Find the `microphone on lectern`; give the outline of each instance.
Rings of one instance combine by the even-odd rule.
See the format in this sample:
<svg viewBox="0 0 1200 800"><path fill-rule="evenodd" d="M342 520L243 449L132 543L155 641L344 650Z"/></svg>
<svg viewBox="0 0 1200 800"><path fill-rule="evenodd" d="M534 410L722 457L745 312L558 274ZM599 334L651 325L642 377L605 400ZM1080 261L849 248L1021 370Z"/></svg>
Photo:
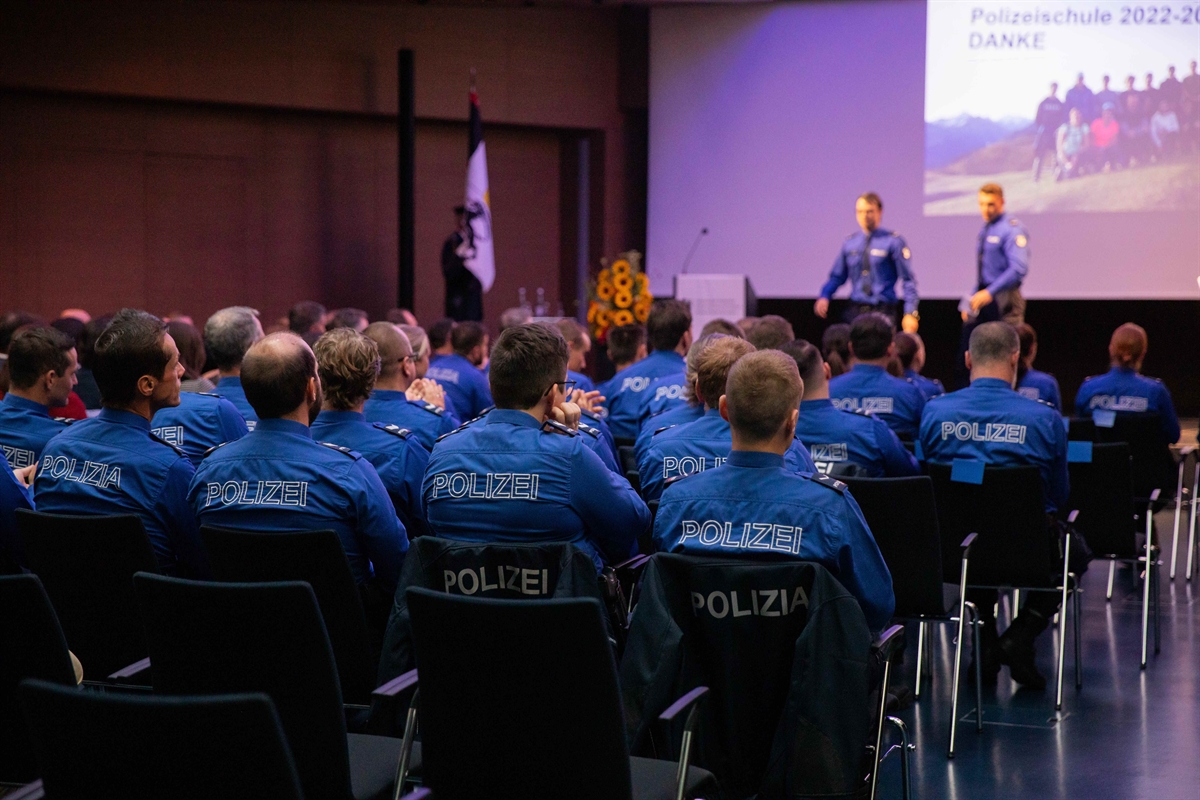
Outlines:
<svg viewBox="0 0 1200 800"><path fill-rule="evenodd" d="M687 274L688 267L703 237L707 235L709 231L707 227L702 227L694 241L684 261L680 274Z"/></svg>

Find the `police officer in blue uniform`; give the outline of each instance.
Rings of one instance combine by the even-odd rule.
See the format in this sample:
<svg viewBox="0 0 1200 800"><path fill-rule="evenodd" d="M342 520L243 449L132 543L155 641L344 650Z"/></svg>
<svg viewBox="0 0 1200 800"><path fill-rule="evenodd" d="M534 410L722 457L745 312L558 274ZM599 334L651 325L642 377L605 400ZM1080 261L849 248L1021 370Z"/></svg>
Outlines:
<svg viewBox="0 0 1200 800"><path fill-rule="evenodd" d="M1066 432L1058 413L1048 404L1025 397L1014 391L1020 348L1016 330L1005 322L988 322L974 328L966 360L971 376L970 387L930 400L923 414L919 439L920 451L927 462L951 463L956 459L979 461L996 466L1037 465L1044 483L1047 513L1065 508L1069 494ZM1057 610L1062 596L1053 592L1031 592L1015 620L997 642L994 616L995 590L972 590L970 599L975 602L983 621L982 666L985 676L993 682L1002 663L1008 665L1013 679L1030 688L1044 688L1045 680L1036 669L1034 641ZM1079 576L1086 568L1086 563L1073 548L1071 569Z"/></svg>
<svg viewBox="0 0 1200 800"><path fill-rule="evenodd" d="M904 378L912 383L920 390L927 400L945 393L944 386L940 380L926 377L920 373L925 364L925 347L919 334L901 332L896 335L894 339L897 357L900 362Z"/></svg>
<svg viewBox="0 0 1200 800"><path fill-rule="evenodd" d="M805 443L820 473L831 475L855 475L865 477L902 477L920 474L920 467L914 456L906 450L892 430L883 422L867 412L842 410L834 407L829 397L830 366L824 361L819 348L806 341L796 340L780 349L795 360L803 383L803 395L795 436Z"/></svg>
<svg viewBox="0 0 1200 800"><path fill-rule="evenodd" d="M381 366L373 391L362 409L367 422L377 422L408 429L426 450L431 450L437 438L457 428L460 421L444 409L426 400L410 400L405 393L418 377L414 353L407 336L396 326L386 322L376 322L368 326L363 333L377 345Z"/></svg>
<svg viewBox="0 0 1200 800"><path fill-rule="evenodd" d="M10 388L0 407L0 447L12 468L19 469L38 463L41 452L48 440L66 428L72 421L50 417L49 409L64 406L76 382L77 363L74 341L54 328L38 327L17 333L10 343L8 357Z"/></svg>
<svg viewBox="0 0 1200 800"><path fill-rule="evenodd" d="M705 333L689 347L682 379L686 385L685 401L669 405L659 404L652 400L648 407L649 412L641 422L635 442L635 454L637 463L641 463L655 433L676 426L697 420L703 416L705 409L704 402L697 397L694 390L697 375L696 368L700 354L712 343L729 335L724 333ZM736 338L746 338L740 334Z"/></svg>
<svg viewBox="0 0 1200 800"><path fill-rule="evenodd" d="M857 504L841 482L821 474L797 474L785 465L785 455L795 440L795 428L802 385L793 360L783 353L767 350L745 355L730 371L726 393L720 400L719 412L729 418L733 447L725 464L675 481L662 495L654 527L654 544L661 550L698 555L794 558L822 563L858 600L871 630L882 630L893 615L894 598L890 573Z"/></svg>
<svg viewBox="0 0 1200 800"><path fill-rule="evenodd" d="M395 588L409 540L377 471L365 457L344 446L314 442L309 426L321 405L322 392L313 352L301 338L291 333L275 333L260 340L247 351L241 369L241 380L260 422L247 436L214 449L204 458L191 484L188 500L200 524L251 531L334 530L341 541L353 575L367 605L375 597L374 610L367 608L369 618L385 609Z"/></svg>
<svg viewBox="0 0 1200 800"><path fill-rule="evenodd" d="M896 378L887 372L887 364L895 355L893 326L887 317L873 313L859 316L851 326L850 346L852 357L852 369L830 380L829 391L834 406L843 410L864 411L875 414L900 436L910 438L915 436L926 400L921 390L907 380Z"/></svg>
<svg viewBox="0 0 1200 800"><path fill-rule="evenodd" d="M1148 346L1148 338L1144 329L1134 323L1126 323L1116 329L1111 337L1109 351L1112 367L1107 374L1086 378L1078 391L1075 401L1075 414L1082 417L1090 417L1098 410L1107 410L1122 414L1159 413L1164 441L1169 445L1178 441L1181 433L1180 425L1173 405L1170 392L1160 380L1143 376L1140 372Z"/></svg>
<svg viewBox="0 0 1200 800"><path fill-rule="evenodd" d="M1037 400L1041 400L1051 405L1061 414L1062 410L1061 394L1058 382L1053 375L1034 369L1033 364L1037 356L1038 346L1036 331L1027 323L1022 323L1016 326L1020 341L1021 353L1021 360L1018 366L1017 391L1026 397Z"/></svg>
<svg viewBox="0 0 1200 800"><path fill-rule="evenodd" d="M904 331L917 331L919 321L917 283L911 268L911 253L904 239L893 231L881 229L882 201L876 193L869 192L857 197L855 211L861 232L855 232L846 238L835 261L828 280L822 288L813 309L818 317L826 318L831 297L849 279L853 285L845 321L852 322L860 314L876 311L891 317L894 323L900 321ZM896 298L895 285L898 279L902 282L904 299L903 304ZM904 313L901 321L899 312L902 304Z"/></svg>
<svg viewBox="0 0 1200 800"><path fill-rule="evenodd" d="M204 332L206 347L220 374L215 392L231 403L242 415L249 430L253 430L257 420L256 412L248 400L241 383L240 368L244 355L253 344L264 337L257 310L246 307L234 306L217 311L206 322Z"/></svg>
<svg viewBox="0 0 1200 800"><path fill-rule="evenodd" d="M470 320L456 324L450 335L453 353L439 358L428 368L427 377L441 384L456 413L464 421L471 420L493 404L487 378L480 368L487 356L488 350L488 335L481 324Z"/></svg>
<svg viewBox="0 0 1200 800"><path fill-rule="evenodd" d="M17 525L15 511L19 509L35 509L33 500L28 489L14 473L4 454L0 451L0 574L14 573L25 564L23 545Z"/></svg>
<svg viewBox="0 0 1200 800"><path fill-rule="evenodd" d="M654 431L668 424L676 424L702 416L703 403L695 398L693 389L695 382L695 364L702 347L700 343L714 341L722 336L746 339L744 332L734 324L722 319L714 319L701 328L700 337L689 348L684 370L655 380L647 390L648 400L643 409L639 424L636 448L643 450L646 442ZM673 415L669 421L650 421L677 409L688 409L682 413Z"/></svg>
<svg viewBox="0 0 1200 800"><path fill-rule="evenodd" d="M429 454L412 431L394 424L366 421L362 409L374 383L380 362L378 350L373 340L348 328L338 328L323 334L314 347L324 398L321 412L311 426L312 437L315 441L343 446L359 453L374 466L410 539L427 533L421 488Z"/></svg>
<svg viewBox="0 0 1200 800"><path fill-rule="evenodd" d="M684 355L692 345L691 328L692 317L687 304L680 300L655 300L647 320L648 342L653 350L647 357L623 369L601 387L600 392L606 399L608 414L607 421L613 436L620 439L636 439L643 409L651 398L649 388L656 379L671 375L681 375L685 370Z"/></svg>
<svg viewBox="0 0 1200 800"><path fill-rule="evenodd" d="M182 392L178 406L161 409L155 413L152 423L152 432L161 439L183 450L193 465L197 467L204 456L211 448L242 437L249 431L243 415L228 401L218 395L209 393Z"/></svg>
<svg viewBox="0 0 1200 800"><path fill-rule="evenodd" d="M34 486L34 496L39 512L91 515L132 514L140 516L162 571L205 579L211 573L186 494L195 469L182 451L151 433L151 420L157 410L178 404L183 370L177 347L160 319L141 311L126 309L118 313L96 341L92 367L104 404L99 416L74 424L51 439L43 450Z"/></svg>
<svg viewBox="0 0 1200 800"><path fill-rule="evenodd" d="M487 416L443 438L435 445L425 477L423 491L430 526L436 536L471 542L570 542L591 556L598 570L606 563L618 563L636 554L638 536L650 526L650 512L625 479L611 471L585 443L577 428L578 406L564 402L568 355L566 343L557 332L543 325L531 324L508 329L499 337L491 359L490 385L497 405Z"/></svg>
<svg viewBox="0 0 1200 800"><path fill-rule="evenodd" d="M756 350L748 341L725 336L713 342L700 353L696 367L695 393L704 403L705 411L701 418L684 425L663 430L653 436L643 458L638 464L642 495L647 500L659 498L665 487L674 479L719 466L727 459L731 446L730 425L719 409L719 398L724 394L729 371L740 358ZM796 472L815 472L816 468L803 444L796 439L785 453L786 466Z"/></svg>

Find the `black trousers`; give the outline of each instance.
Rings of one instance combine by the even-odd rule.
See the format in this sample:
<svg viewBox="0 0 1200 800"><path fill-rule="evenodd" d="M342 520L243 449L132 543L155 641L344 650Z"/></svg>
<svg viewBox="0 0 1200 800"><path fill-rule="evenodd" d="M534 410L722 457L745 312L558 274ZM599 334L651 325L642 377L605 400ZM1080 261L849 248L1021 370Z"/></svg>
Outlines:
<svg viewBox="0 0 1200 800"><path fill-rule="evenodd" d="M970 383L969 371L966 367L964 355L969 350L969 338L974 329L983 323L1002 320L1014 326L1023 323L1026 307L1026 302L1019 288L998 293L991 303L981 308L979 314L975 319L964 322L960 339L958 359L955 365L955 373L957 388L963 388Z"/></svg>
<svg viewBox="0 0 1200 800"><path fill-rule="evenodd" d="M1032 591L1025 593L1021 611L1032 611L1039 615L1043 621L1047 621L1060 609L1062 598L1062 591ZM966 599L974 603L979 613L980 620L988 626L995 626L994 608L998 598L998 591L994 589L968 589ZM1075 575L1078 581L1086 571L1092 555L1082 537L1070 531L1067 535L1072 537L1070 550L1069 571ZM1058 523L1051 521L1049 527L1056 537L1060 529ZM1054 577L1055 583L1061 580L1061 556L1058 571Z"/></svg>
<svg viewBox="0 0 1200 800"><path fill-rule="evenodd" d="M851 324L858 317L864 314L873 312L883 314L891 319L898 330L901 316L902 304L898 301L891 303L867 304L851 302L849 303L843 316L844 322Z"/></svg>

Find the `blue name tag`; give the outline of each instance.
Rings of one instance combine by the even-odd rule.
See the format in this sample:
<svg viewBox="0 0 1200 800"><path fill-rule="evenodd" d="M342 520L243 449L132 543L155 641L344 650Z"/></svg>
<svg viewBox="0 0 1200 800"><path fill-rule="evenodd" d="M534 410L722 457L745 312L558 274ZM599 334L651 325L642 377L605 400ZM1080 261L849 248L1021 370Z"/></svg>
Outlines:
<svg viewBox="0 0 1200 800"><path fill-rule="evenodd" d="M1101 409L1093 410L1093 419L1094 425L1098 427L1109 428L1114 427L1116 418L1116 412L1111 410Z"/></svg>
<svg viewBox="0 0 1200 800"><path fill-rule="evenodd" d="M983 483L985 462L976 460L956 459L952 462L951 481L978 485Z"/></svg>
<svg viewBox="0 0 1200 800"><path fill-rule="evenodd" d="M1073 463L1091 463L1093 460L1093 443L1088 441L1069 441L1068 446L1067 461Z"/></svg>

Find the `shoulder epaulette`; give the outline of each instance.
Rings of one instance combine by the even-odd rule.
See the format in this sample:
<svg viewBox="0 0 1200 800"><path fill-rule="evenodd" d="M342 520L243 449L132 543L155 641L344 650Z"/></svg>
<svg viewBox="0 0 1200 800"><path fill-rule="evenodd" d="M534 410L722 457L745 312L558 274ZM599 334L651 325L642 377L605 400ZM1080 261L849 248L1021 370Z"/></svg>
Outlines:
<svg viewBox="0 0 1200 800"><path fill-rule="evenodd" d="M373 427L403 439L408 439L411 435L411 430L393 424L380 422L374 422Z"/></svg>
<svg viewBox="0 0 1200 800"><path fill-rule="evenodd" d="M427 401L421 401L418 405L421 409L439 416L444 416L444 410L433 404Z"/></svg>
<svg viewBox="0 0 1200 800"><path fill-rule="evenodd" d="M206 449L201 458L206 458L210 455L215 452L220 448L229 443L227 442L222 442L218 444L213 446Z"/></svg>
<svg viewBox="0 0 1200 800"><path fill-rule="evenodd" d="M1052 408L1054 408L1053 404L1039 397L1037 398L1029 398L1042 405Z"/></svg>
<svg viewBox="0 0 1200 800"><path fill-rule="evenodd" d="M201 396L217 398L219 399L223 396L217 393L207 392L194 392L194 394Z"/></svg>
<svg viewBox="0 0 1200 800"><path fill-rule="evenodd" d="M542 426L541 431L571 437L576 437L580 435L579 430L574 430L563 424L553 420L546 420Z"/></svg>
<svg viewBox="0 0 1200 800"><path fill-rule="evenodd" d="M54 417L53 420L67 425L70 425L78 421L77 419L68 417Z"/></svg>
<svg viewBox="0 0 1200 800"><path fill-rule="evenodd" d="M1011 226L1018 226L1021 224L1018 219L1014 217L1010 217L1009 220Z"/></svg>
<svg viewBox="0 0 1200 800"><path fill-rule="evenodd" d="M578 426L578 430L595 438L599 438L601 435L600 429L593 427L581 422Z"/></svg>
<svg viewBox="0 0 1200 800"><path fill-rule="evenodd" d="M186 453L179 447L169 442L152 432L149 433L150 437L154 440L172 449L180 456L186 458Z"/></svg>
<svg viewBox="0 0 1200 800"><path fill-rule="evenodd" d="M693 473L685 473L676 475L664 481L664 489L670 486L696 474L701 474L698 472Z"/></svg>
<svg viewBox="0 0 1200 800"><path fill-rule="evenodd" d="M943 393L930 398L925 402L928 404L951 396L954 393L948 392L943 392Z"/></svg>
<svg viewBox="0 0 1200 800"><path fill-rule="evenodd" d="M656 429L651 436L655 436L663 432L678 426L675 424L671 424L673 425L669 425Z"/></svg>
<svg viewBox="0 0 1200 800"><path fill-rule="evenodd" d="M861 408L856 408L852 409L839 409L847 413L848 413L871 418L875 418L874 412Z"/></svg>
<svg viewBox="0 0 1200 800"><path fill-rule="evenodd" d="M836 492L843 495L847 488L846 484L827 475L819 473L801 473L808 479Z"/></svg>
<svg viewBox="0 0 1200 800"><path fill-rule="evenodd" d="M360 459L361 455L350 448L338 445L328 442L318 442L320 445L330 449L338 451L354 459Z"/></svg>
<svg viewBox="0 0 1200 800"><path fill-rule="evenodd" d="M851 233L845 237L845 241L848 241L854 238L857 234L855 233Z"/></svg>
<svg viewBox="0 0 1200 800"><path fill-rule="evenodd" d="M458 427L441 435L436 438L435 443L439 442L464 430L470 425L470 421L462 424Z"/></svg>

